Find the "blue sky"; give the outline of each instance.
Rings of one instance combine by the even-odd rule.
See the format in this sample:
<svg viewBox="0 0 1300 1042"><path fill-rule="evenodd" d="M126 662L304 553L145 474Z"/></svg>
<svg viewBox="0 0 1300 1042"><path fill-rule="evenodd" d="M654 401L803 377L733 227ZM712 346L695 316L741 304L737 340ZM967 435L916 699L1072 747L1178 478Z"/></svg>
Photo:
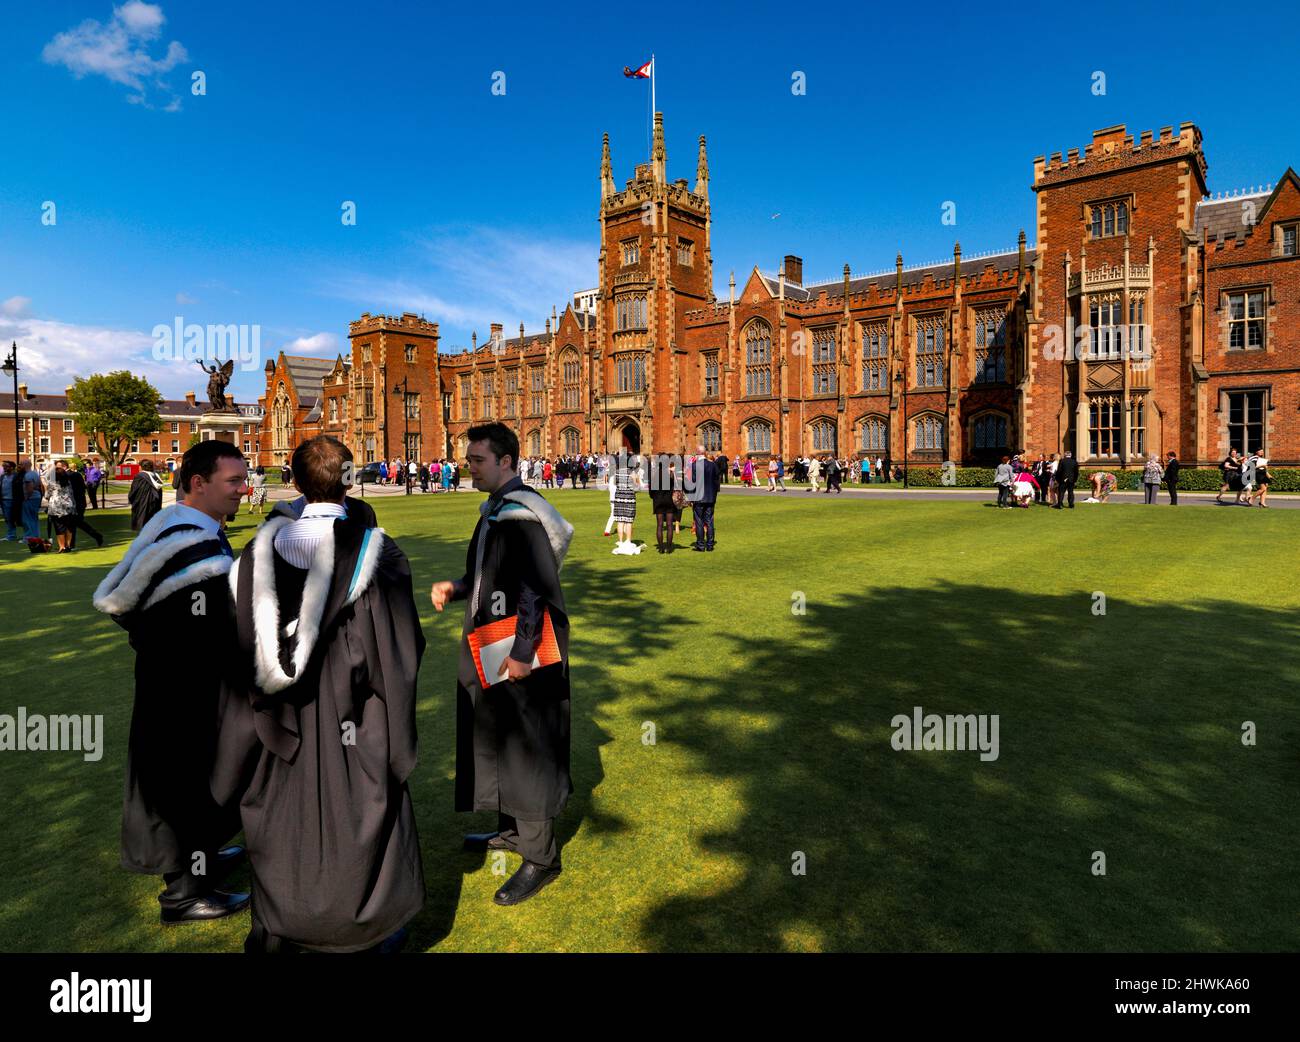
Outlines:
<svg viewBox="0 0 1300 1042"><path fill-rule="evenodd" d="M786 252L803 256L806 281L891 267L899 249L909 265L950 256L955 237L967 253L1013 247L1021 226L1032 236L1032 157L1086 144L1093 129L1124 122L1132 133L1191 120L1203 129L1212 191L1263 185L1300 161L1300 130L1287 71L1300 43L1300 18L1286 5L1255 4L1240 22L1221 7L1092 4L1070 14L1015 7L806 9L790 4L705 5L636 22L608 4L554 8L394 3L92 2L3 5L0 130L7 148L0 183L0 339L16 340L32 388L57 392L74 376L123 366L148 375L169 396L204 387L191 363L155 361L150 330L181 315L187 322L260 325L263 358L281 350L331 356L346 344L347 322L363 312L417 311L440 323L445 350L464 346L493 321L534 330L576 290L595 285L600 134L609 132L618 185L647 157L647 84L620 74L656 53L658 108L664 112L670 177L694 178L697 136L708 136L716 291L724 296L729 271L774 270ZM263 388L260 371L237 373L232 389L247 402ZM341 205L356 203L356 226L342 225ZM956 227L941 224L942 205L956 203ZM41 224L44 202L54 201L57 224ZM191 94L194 72L205 74L207 94ZM1093 72L1106 73L1105 95L1093 93ZM806 75L806 94L791 92L794 72ZM495 72L505 73L505 95L491 93Z"/></svg>

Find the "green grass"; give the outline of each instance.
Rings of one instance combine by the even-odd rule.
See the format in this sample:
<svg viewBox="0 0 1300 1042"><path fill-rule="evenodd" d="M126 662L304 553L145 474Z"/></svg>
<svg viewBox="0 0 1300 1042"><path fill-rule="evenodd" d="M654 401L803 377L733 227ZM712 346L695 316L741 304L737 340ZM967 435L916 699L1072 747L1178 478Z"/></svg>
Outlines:
<svg viewBox="0 0 1300 1042"><path fill-rule="evenodd" d="M460 834L493 821L452 812L454 679L461 607L435 618L426 595L431 580L459 575L479 496L374 499L381 523L410 556L429 644L420 677L421 757L412 785L429 892L412 947L436 950L1295 950L1300 944L1293 878L1300 847L1293 811L1300 774L1300 631L1294 550L1300 518L1288 511L1090 509L999 512L977 502L724 496L716 553L613 557L600 533L608 507L603 491L549 493L578 529L563 575L572 616L574 796L560 823L565 874L536 900L510 910L494 907L491 863L460 850ZM96 515L118 542L68 558L35 556L0 543L0 617L8 640L4 711L104 713L107 750L99 764L70 753L0 753L8 826L0 832L0 950L240 950L248 918L163 931L157 924L156 881L117 868L117 837L133 664L121 629L89 608L90 594L129 534L122 511ZM917 704L934 713L999 713L1001 758L987 764L972 753L894 752L889 720ZM238 548L253 530L245 513L231 535ZM643 495L637 537L654 539ZM1239 740L1245 720L1259 729L1256 747ZM1092 852L1106 853L1107 875L1092 875ZM806 854L807 875L791 874L793 852ZM1093 591L1106 594L1106 615L1093 615ZM655 724L657 744L643 744L644 724ZM806 596L806 615L791 611L797 593Z"/></svg>

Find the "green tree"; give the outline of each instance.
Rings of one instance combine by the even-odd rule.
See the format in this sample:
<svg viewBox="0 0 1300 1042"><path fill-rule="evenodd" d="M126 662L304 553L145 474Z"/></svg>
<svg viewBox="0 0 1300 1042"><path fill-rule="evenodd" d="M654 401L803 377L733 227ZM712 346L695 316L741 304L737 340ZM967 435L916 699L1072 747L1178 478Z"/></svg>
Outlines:
<svg viewBox="0 0 1300 1042"><path fill-rule="evenodd" d="M106 374L96 374L75 380L68 394L69 410L74 413L81 428L104 457L110 469L120 465L126 457L131 442L160 429L161 421L158 409L163 400L159 392L144 378L127 371L117 371Z"/></svg>

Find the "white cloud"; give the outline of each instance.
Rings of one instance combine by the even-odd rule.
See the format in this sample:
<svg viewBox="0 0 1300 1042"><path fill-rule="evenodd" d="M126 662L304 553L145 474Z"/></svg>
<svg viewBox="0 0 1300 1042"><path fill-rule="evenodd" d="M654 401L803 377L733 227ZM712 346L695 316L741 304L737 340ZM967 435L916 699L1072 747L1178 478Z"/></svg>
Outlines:
<svg viewBox="0 0 1300 1042"><path fill-rule="evenodd" d="M155 360L153 356L153 338L149 333L31 318L0 318L0 342L17 341L20 367L20 381L26 383L33 393L59 394L78 377L124 369L145 377L167 398L180 398L189 390L201 391L206 385L193 362Z"/></svg>
<svg viewBox="0 0 1300 1042"><path fill-rule="evenodd" d="M326 332L320 332L311 336L305 337L299 337L284 345L281 349L287 355L312 354L330 355L339 353L341 349L341 339L337 334Z"/></svg>
<svg viewBox="0 0 1300 1042"><path fill-rule="evenodd" d="M182 291L176 294L175 298L178 305L182 306L196 304L200 302L197 299Z"/></svg>
<svg viewBox="0 0 1300 1042"><path fill-rule="evenodd" d="M27 314L31 302L30 298L21 296L14 296L0 303L0 311L5 315L12 317L21 317Z"/></svg>
<svg viewBox="0 0 1300 1042"><path fill-rule="evenodd" d="M478 331L482 343L492 322L502 322L507 336L516 335L521 320L527 333L540 332L553 307L561 314L575 292L595 285L597 278L598 245L594 242L554 238L540 239L527 233L485 228L442 230L417 241L422 266L402 261L407 275L388 277L351 273L332 278L324 289L332 296L357 303L359 310L388 313L414 311L439 324L443 347L469 346L469 332Z"/></svg>
<svg viewBox="0 0 1300 1042"><path fill-rule="evenodd" d="M165 20L161 7L136 0L114 8L112 20L105 24L90 18L74 28L57 34L43 49L42 59L49 64L66 66L78 80L88 75L100 75L133 91L127 98L129 102L151 107L148 101L150 87L168 89L162 75L189 59L185 46L174 40L168 43L163 57L154 59L149 52L151 42L159 37ZM172 111L179 109L179 96L170 90L171 98L165 109Z"/></svg>

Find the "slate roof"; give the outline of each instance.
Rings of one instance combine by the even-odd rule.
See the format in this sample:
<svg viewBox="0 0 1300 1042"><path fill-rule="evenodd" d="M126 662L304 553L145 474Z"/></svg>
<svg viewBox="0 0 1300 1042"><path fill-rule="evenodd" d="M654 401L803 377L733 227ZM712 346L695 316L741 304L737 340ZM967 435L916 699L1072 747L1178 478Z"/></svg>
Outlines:
<svg viewBox="0 0 1300 1042"><path fill-rule="evenodd" d="M976 276L991 264L997 272L1013 271L1017 269L1019 257L1018 249L991 255L977 256L962 260L960 269L963 276ZM806 286L793 286L787 282L785 291L787 300L804 301L814 300L824 288L830 299L843 298L844 282L840 280ZM902 282L905 287L921 284L928 275L936 282L950 277L953 269L952 261L903 269ZM849 278L849 294L866 293L872 283L877 284L879 291L886 292L894 288L897 280L896 270L881 273ZM774 296L778 295L778 281L775 277L759 273ZM1026 248L1025 261L1027 267L1036 257L1036 249Z"/></svg>

